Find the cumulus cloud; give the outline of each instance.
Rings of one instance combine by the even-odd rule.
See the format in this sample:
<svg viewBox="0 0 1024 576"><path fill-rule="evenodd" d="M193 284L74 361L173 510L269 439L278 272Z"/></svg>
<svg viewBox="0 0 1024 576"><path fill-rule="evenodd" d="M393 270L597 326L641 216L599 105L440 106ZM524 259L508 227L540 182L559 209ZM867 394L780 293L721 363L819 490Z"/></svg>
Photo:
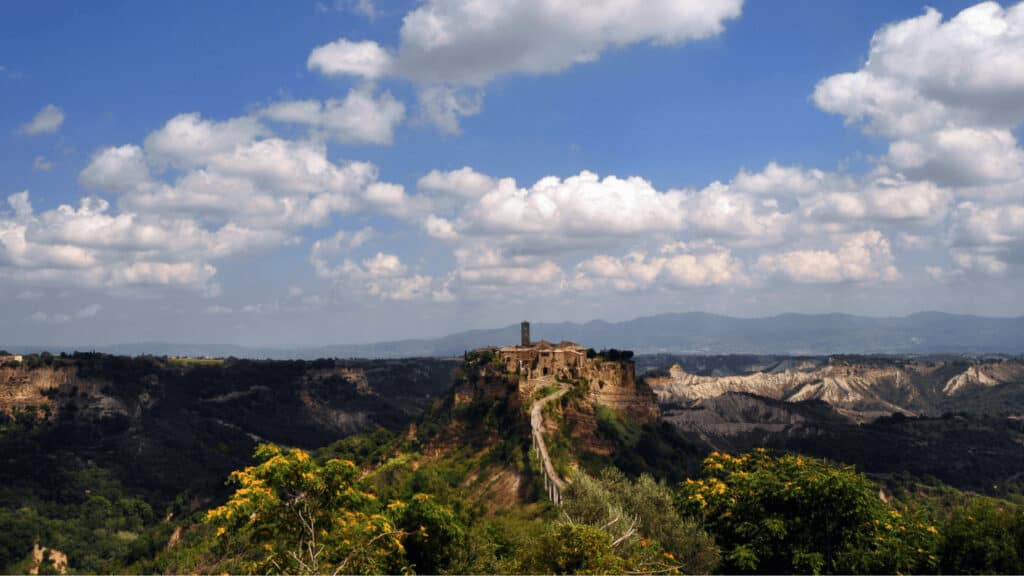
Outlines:
<svg viewBox="0 0 1024 576"><path fill-rule="evenodd" d="M953 260L961 271L976 271L991 276L1001 276L1007 271L1007 264L996 255L975 250L953 249L950 254Z"/></svg>
<svg viewBox="0 0 1024 576"><path fill-rule="evenodd" d="M77 206L63 205L36 214L25 191L8 197L9 213L0 213L0 267L6 280L23 283L66 284L112 288L143 285L187 288L208 296L217 293L215 260L296 242L296 233L307 227L323 225L333 214L358 210L373 211L407 218L428 212L423 199L406 195L402 187L377 181L377 167L367 163L336 164L327 159L327 144L317 139L288 140L274 135L254 115L215 122L195 114L180 114L147 136L142 145L129 144L97 150L79 176L80 183L95 193L80 200ZM331 102L313 111L330 127L335 106ZM294 106L277 112L296 118L310 111ZM358 138L382 139L391 136L364 132ZM102 195L114 195L117 208Z"/></svg>
<svg viewBox="0 0 1024 576"><path fill-rule="evenodd" d="M427 218L424 225L428 234L432 237L444 240L451 240L457 238L458 234L450 221L444 218L439 217L431 213Z"/></svg>
<svg viewBox="0 0 1024 576"><path fill-rule="evenodd" d="M459 117L479 113L482 93L466 89L481 88L499 76L515 74L553 74L580 63L595 61L606 50L642 43L672 45L719 35L728 21L741 15L742 0L718 0L711 2L691 0L641 0L568 3L547 0L475 2L468 0L427 0L404 16L398 48L390 51L371 41L356 42L343 38L312 50L306 66L327 75L353 75L372 79L390 75L406 78L421 86L420 103L424 115L446 132L457 133Z"/></svg>
<svg viewBox="0 0 1024 576"><path fill-rule="evenodd" d="M649 181L639 177L599 176L587 170L569 178L544 177L525 189L510 178L496 179L467 167L447 172L435 170L419 179L419 190L436 195L432 203L435 210L423 227L437 238L475 238L523 249L564 251L614 242L616 237L655 238L687 233L692 237L714 239L735 247L777 246L810 235L848 233L880 224L904 222L922 226L933 225L945 219L954 196L949 190L927 181L910 180L898 175L874 174L861 178L770 163L758 173L742 169L730 182L713 182L700 189L656 189ZM458 197L460 202L444 204L446 197Z"/></svg>
<svg viewBox="0 0 1024 576"><path fill-rule="evenodd" d="M680 230L686 217L683 209L684 193L677 191L659 192L648 181L638 177L620 178L613 176L602 178L591 172L586 171L564 179L552 176L540 179L529 188L519 188L513 178L500 179L493 188L468 205L459 217L457 229L471 234L492 235L530 236L534 238L565 237L587 240L654 232Z"/></svg>
<svg viewBox="0 0 1024 576"><path fill-rule="evenodd" d="M332 213L359 209L363 190L377 179L377 167L363 162L333 163L327 159L327 146L322 142L307 140L288 140L267 134L250 121L211 122L192 115L179 115L148 137L144 147L129 145L104 149L98 152L80 175L80 182L87 187L119 194L119 205L134 211L182 214L225 223L230 220L243 227L271 228L284 235L300 227L323 224ZM173 180L158 177L161 164L169 161L190 166ZM149 145L156 146L158 151L151 153ZM203 134L212 140L205 143Z"/></svg>
<svg viewBox="0 0 1024 576"><path fill-rule="evenodd" d="M573 287L580 290L588 290L608 286L620 291L630 291L660 285L685 288L692 287L737 285L750 283L741 260L734 257L728 249L712 246L710 250L694 251L684 244L675 243L662 246L659 254L651 255L643 251L634 251L622 257L598 255L577 264L572 283Z"/></svg>
<svg viewBox="0 0 1024 576"><path fill-rule="evenodd" d="M275 103L262 111L261 115L274 121L307 125L315 130L321 131L333 139L345 143L357 143L389 145L393 142L395 129L405 116L405 106L386 91L376 97L369 87L351 90L344 99L328 99L322 103L315 100L289 101Z"/></svg>
<svg viewBox="0 0 1024 576"><path fill-rule="evenodd" d="M473 299L505 299L518 302L525 298L557 294L566 287L566 278L561 266L549 259L532 255L507 254L503 249L479 244L455 249L456 267L445 286L447 291Z"/></svg>
<svg viewBox="0 0 1024 576"><path fill-rule="evenodd" d="M390 73L393 65L392 56L376 42L370 41L354 42L343 38L336 41L314 48L307 59L307 68L328 75L351 75L369 78L377 78Z"/></svg>
<svg viewBox="0 0 1024 576"><path fill-rule="evenodd" d="M217 270L203 259L234 251L230 245L237 230L227 226L213 233L198 228L194 222L145 219L131 213L108 214L109 204L100 198L84 197L77 208L66 205L37 214L33 210L26 191L9 197L8 204L14 208L14 218L0 217L0 268L8 279L27 282L112 288L141 284L185 287L205 292L215 289L211 279Z"/></svg>
<svg viewBox="0 0 1024 576"><path fill-rule="evenodd" d="M164 161L176 165L186 167L202 164L215 155L231 153L239 147L251 144L260 136L266 134L266 130L256 119L249 117L241 117L219 122L203 119L197 112L178 115L169 120L164 126L147 136L144 146L148 157L157 162Z"/></svg>
<svg viewBox="0 0 1024 576"><path fill-rule="evenodd" d="M459 169L445 172L437 170L433 170L418 180L418 188L468 199L478 198L493 189L496 185L495 178L477 172L467 165Z"/></svg>
<svg viewBox="0 0 1024 576"><path fill-rule="evenodd" d="M434 280L431 276L411 272L398 256L390 253L378 252L373 256L359 261L346 257L341 264L333 265L327 260L330 255L345 251L344 246L352 243L344 241L347 235L340 230L334 237L314 243L310 253L310 261L319 277L332 280L338 285L357 290L368 295L379 299L404 301L428 298L432 297Z"/></svg>
<svg viewBox="0 0 1024 576"><path fill-rule="evenodd" d="M461 133L460 118L476 115L480 113L483 107L483 90L479 89L441 85L433 85L421 88L418 94L418 98L421 117L426 121L433 124L441 131L448 134L457 135Z"/></svg>
<svg viewBox="0 0 1024 576"><path fill-rule="evenodd" d="M968 8L946 21L937 10L929 8L920 16L891 24L878 31L872 39L868 60L860 70L831 76L819 82L812 98L824 110L843 115L849 123L861 123L868 131L892 138L887 161L909 175L957 185L1020 178L1024 170L1024 158L1011 132L1024 118L1024 3L1005 8L994 2L984 2Z"/></svg>
<svg viewBox="0 0 1024 576"><path fill-rule="evenodd" d="M952 241L955 246L969 246L993 248L1005 248L1011 245L1024 243L1024 205L1020 204L985 206L968 201L958 205L953 215L951 234Z"/></svg>
<svg viewBox="0 0 1024 576"><path fill-rule="evenodd" d="M808 283L830 283L850 281L858 282L869 281L895 281L901 276L893 263L893 257L888 240L878 230L870 230L853 236L835 251L819 250L801 250L762 255L757 262L757 270L770 275L781 275L795 282Z"/></svg>
<svg viewBox="0 0 1024 576"><path fill-rule="evenodd" d="M25 134L32 135L56 133L64 122L64 113L60 108L52 104L47 104L34 116L32 120L21 126L20 131Z"/></svg>

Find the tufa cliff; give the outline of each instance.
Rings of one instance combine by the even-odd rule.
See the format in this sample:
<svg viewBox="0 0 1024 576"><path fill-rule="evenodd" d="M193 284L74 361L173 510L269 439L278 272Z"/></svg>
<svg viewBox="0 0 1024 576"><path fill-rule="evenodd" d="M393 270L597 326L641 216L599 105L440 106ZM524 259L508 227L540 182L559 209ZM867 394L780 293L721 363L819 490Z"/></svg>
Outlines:
<svg viewBox="0 0 1024 576"><path fill-rule="evenodd" d="M611 408L623 415L642 424L652 423L658 420L660 414L656 397L651 389L645 382L636 380L632 352L609 351L601 354L570 342L555 344L541 341L536 343L517 346L508 346L496 350L496 358L505 368L508 373L516 375L519 381L518 388L522 398L532 398L535 390L551 381L567 383L582 383L586 389L586 400Z"/></svg>

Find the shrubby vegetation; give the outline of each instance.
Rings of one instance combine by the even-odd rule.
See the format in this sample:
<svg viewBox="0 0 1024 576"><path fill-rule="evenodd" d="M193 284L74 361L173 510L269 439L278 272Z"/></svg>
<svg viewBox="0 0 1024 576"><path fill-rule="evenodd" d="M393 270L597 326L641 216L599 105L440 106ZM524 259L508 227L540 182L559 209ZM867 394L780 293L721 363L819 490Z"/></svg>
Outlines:
<svg viewBox="0 0 1024 576"><path fill-rule="evenodd" d="M938 564L936 552L940 543L939 531L927 513L908 506L889 506L880 499L877 486L852 468L797 455L787 455L775 458L761 450L739 456L714 452L705 460L702 478L682 483L677 496L677 506L684 512L702 519L723 550L723 569L728 572L866 573L925 572L934 570Z"/></svg>
<svg viewBox="0 0 1024 576"><path fill-rule="evenodd" d="M262 572L315 573L745 573L1018 573L1024 571L1024 508L1019 497L988 498L906 475L886 477L885 484L896 499L884 502L877 483L852 467L796 454L775 454L762 450L736 454L710 453L666 425L639 426L608 407L594 406L598 440L614 448L611 454L584 453L569 432L554 434L549 446L560 470L572 479L560 508L545 501L522 407L513 396L453 406L437 402L412 429L398 427L351 436L312 451L272 444L259 445L252 460L212 430L189 431L198 455L187 463L183 452L152 449L179 446L176 434L160 443L119 430L123 444L111 444L99 433L86 445L86 430L32 408L0 419L0 569L21 574L31 569L29 554L34 543L66 552L73 572L123 573ZM183 485L174 493L172 476L152 489L129 483L135 468L161 460L148 474L168 475L205 467L216 457L236 469L220 491ZM218 390L244 375L269 379L256 364L232 368L212 363L175 366L169 377L182 370L182 397L204 387ZM112 372L129 375L128 393L140 393L147 374L166 369L164 360L100 358L84 367L85 376L102 379ZM487 352L467 356L463 369L504 373ZM285 386L268 387L268 405L291 410ZM150 450L142 462L120 461L128 448ZM562 417L584 400L569 393L563 398ZM285 363L273 368L293 379L304 366ZM228 417L228 408L213 403L207 416ZM507 484L498 504L490 491L501 480ZM37 356L32 362L61 362L60 358ZM284 438L306 438L292 429ZM264 412L243 415L260 420Z"/></svg>

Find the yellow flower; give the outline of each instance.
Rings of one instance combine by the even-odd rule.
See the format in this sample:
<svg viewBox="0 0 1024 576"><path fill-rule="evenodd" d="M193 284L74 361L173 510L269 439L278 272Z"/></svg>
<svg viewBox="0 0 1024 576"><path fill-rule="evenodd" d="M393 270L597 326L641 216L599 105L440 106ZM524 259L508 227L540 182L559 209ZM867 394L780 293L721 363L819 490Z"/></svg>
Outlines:
<svg viewBox="0 0 1024 576"><path fill-rule="evenodd" d="M934 534L938 534L938 532L937 528L933 525L929 525L927 529L927 531Z"/></svg>
<svg viewBox="0 0 1024 576"><path fill-rule="evenodd" d="M223 536L226 532L226 528L222 526L217 528L216 535L218 537Z"/></svg>

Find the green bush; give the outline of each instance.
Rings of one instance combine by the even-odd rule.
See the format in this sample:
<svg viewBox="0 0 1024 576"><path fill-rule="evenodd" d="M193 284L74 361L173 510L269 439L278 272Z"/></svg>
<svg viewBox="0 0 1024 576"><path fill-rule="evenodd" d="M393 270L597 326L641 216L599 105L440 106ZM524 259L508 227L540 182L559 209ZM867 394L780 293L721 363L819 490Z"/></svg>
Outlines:
<svg viewBox="0 0 1024 576"><path fill-rule="evenodd" d="M948 522L943 531L944 537L941 548L941 568L944 573L973 574L1024 574L1024 510L1004 502L982 497L977 497L970 500L965 506L954 509Z"/></svg>
<svg viewBox="0 0 1024 576"><path fill-rule="evenodd" d="M724 554L723 569L728 572L879 573L932 571L937 567L938 530L920 510L886 505L879 497L877 486L850 467L796 455L773 458L762 450L737 457L715 452L704 461L703 478L682 483L676 495L676 506L685 514L698 518L714 536Z"/></svg>

